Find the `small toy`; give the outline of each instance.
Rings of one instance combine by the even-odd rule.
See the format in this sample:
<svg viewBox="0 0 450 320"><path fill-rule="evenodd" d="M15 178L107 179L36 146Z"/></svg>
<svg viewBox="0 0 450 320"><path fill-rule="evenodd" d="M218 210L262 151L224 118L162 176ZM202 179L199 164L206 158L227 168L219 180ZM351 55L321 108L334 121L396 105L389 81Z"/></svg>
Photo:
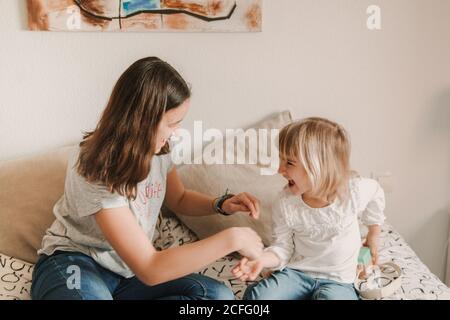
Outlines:
<svg viewBox="0 0 450 320"><path fill-rule="evenodd" d="M368 265L372 263L372 259L370 251L370 248L366 247L361 247L358 258L358 265Z"/></svg>
<svg viewBox="0 0 450 320"><path fill-rule="evenodd" d="M402 271L399 266L391 262L384 263L379 265L373 265L372 258L370 251L370 248L362 246L358 256L358 275L354 285L361 298L370 299L379 299L387 297L391 295L401 287L401 281Z"/></svg>
<svg viewBox="0 0 450 320"><path fill-rule="evenodd" d="M362 279L366 278L368 271L367 269L372 265L372 257L370 252L370 248L364 246L360 248L358 259L358 269L359 273L358 276L361 280Z"/></svg>
<svg viewBox="0 0 450 320"><path fill-rule="evenodd" d="M367 274L364 279L357 278L354 284L356 290L362 299L382 299L390 296L400 289L402 282L402 271L399 266L391 262L387 262L379 265L371 265L367 267Z"/></svg>

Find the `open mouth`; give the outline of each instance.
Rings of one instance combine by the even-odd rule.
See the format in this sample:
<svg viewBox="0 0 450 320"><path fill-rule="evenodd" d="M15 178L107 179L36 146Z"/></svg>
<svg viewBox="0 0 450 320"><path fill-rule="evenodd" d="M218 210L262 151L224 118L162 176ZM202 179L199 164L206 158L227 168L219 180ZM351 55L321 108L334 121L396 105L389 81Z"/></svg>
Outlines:
<svg viewBox="0 0 450 320"><path fill-rule="evenodd" d="M288 183L290 187L294 186L295 184L295 182L293 180L289 179L288 178Z"/></svg>

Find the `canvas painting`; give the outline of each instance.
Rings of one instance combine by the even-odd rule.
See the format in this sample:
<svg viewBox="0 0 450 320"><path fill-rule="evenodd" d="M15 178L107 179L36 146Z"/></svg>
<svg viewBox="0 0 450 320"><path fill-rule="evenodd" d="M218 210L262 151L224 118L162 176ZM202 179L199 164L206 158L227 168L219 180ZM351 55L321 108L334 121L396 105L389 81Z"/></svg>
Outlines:
<svg viewBox="0 0 450 320"><path fill-rule="evenodd" d="M216 32L261 32L262 16L262 0L27 0L29 29L34 30L59 31L134 31L153 32L157 31Z"/></svg>

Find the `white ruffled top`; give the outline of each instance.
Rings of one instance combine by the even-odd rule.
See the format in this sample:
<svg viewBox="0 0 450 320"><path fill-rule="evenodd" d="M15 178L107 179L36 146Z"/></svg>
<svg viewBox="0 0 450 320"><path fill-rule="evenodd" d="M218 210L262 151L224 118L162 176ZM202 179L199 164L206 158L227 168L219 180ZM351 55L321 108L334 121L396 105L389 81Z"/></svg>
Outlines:
<svg viewBox="0 0 450 320"><path fill-rule="evenodd" d="M315 278L322 278L329 279L343 283L353 283L356 276L357 259L361 245L361 240L358 216L364 225L381 225L385 219L384 211L385 205L384 193L378 182L372 179L356 177L349 180L349 199L344 205L337 200L323 208L313 208L308 206L301 197L293 194L287 186L281 191L279 196L273 205L272 218L273 222L272 227L273 238L272 245L265 249L272 251L279 257L281 262L275 270L281 270L288 267L302 271Z"/></svg>

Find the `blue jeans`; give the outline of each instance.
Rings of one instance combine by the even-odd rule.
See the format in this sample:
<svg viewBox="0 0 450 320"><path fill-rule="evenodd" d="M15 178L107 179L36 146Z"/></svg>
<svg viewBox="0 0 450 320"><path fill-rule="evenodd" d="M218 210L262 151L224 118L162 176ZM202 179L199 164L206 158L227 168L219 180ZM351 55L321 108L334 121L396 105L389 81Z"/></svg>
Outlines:
<svg viewBox="0 0 450 320"><path fill-rule="evenodd" d="M276 271L269 277L253 284L248 287L243 298L245 300L332 300L359 300L358 296L354 288L353 284L346 284L330 280L314 278L303 272L294 269L286 268L282 271Z"/></svg>
<svg viewBox="0 0 450 320"><path fill-rule="evenodd" d="M150 300L154 299L169 300L233 300L234 296L231 290L223 284L215 280L199 274L194 274L153 286L149 286L140 281L137 277L125 278L102 267L90 257L81 253L60 251L50 256L41 255L33 271L31 293L32 299L56 300L137 300ZM74 281L74 265L79 271L79 281Z"/></svg>

